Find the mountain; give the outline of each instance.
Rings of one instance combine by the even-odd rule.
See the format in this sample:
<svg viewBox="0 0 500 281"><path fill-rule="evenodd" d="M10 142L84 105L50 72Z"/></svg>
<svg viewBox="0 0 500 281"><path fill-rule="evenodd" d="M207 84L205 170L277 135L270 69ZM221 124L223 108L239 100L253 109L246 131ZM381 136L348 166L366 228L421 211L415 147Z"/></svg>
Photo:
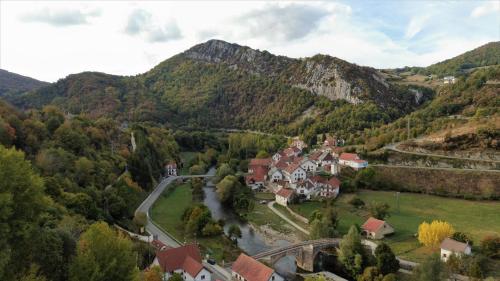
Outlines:
<svg viewBox="0 0 500 281"><path fill-rule="evenodd" d="M30 91L38 89L49 84L49 83L41 81L28 77L7 71L7 70L0 69L0 96L7 93L16 93Z"/></svg>
<svg viewBox="0 0 500 281"><path fill-rule="evenodd" d="M318 55L310 58L296 59L273 55L266 51L260 51L218 40L209 40L164 61L146 73L131 77L116 76L102 73L88 72L71 75L47 87L10 99L11 102L23 108L40 107L49 104L54 104L71 113L85 113L91 117L109 116L120 120L157 122L173 127L205 128L209 127L254 129L291 134L300 133L315 122L323 130L340 130L345 133L383 124L414 110L432 97L432 91L419 87L393 85L385 81L376 69L358 66L330 56Z"/></svg>

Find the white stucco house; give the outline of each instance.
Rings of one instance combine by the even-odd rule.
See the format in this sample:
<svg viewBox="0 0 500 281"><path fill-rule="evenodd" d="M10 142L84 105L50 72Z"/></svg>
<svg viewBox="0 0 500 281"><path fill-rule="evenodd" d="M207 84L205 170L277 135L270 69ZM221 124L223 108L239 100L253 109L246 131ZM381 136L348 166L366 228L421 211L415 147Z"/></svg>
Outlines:
<svg viewBox="0 0 500 281"><path fill-rule="evenodd" d="M284 177L282 172L277 167L273 167L269 170L268 175L268 180L272 182L275 182L283 180Z"/></svg>
<svg viewBox="0 0 500 281"><path fill-rule="evenodd" d="M294 191L292 189L282 188L276 193L275 202L283 206L287 206L292 200L294 195Z"/></svg>
<svg viewBox="0 0 500 281"><path fill-rule="evenodd" d="M471 252L471 247L469 244L457 241L453 239L449 238L445 238L442 242L440 246L441 251L440 255L441 259L442 260L446 262L451 255L461 256L465 255L469 255L473 252Z"/></svg>
<svg viewBox="0 0 500 281"><path fill-rule="evenodd" d="M363 229L363 234L368 238L379 240L377 239L383 239L386 235L394 233L394 228L391 226L385 221L370 217L361 227L362 231Z"/></svg>
<svg viewBox="0 0 500 281"><path fill-rule="evenodd" d="M273 269L242 253L232 265L232 271L231 276L233 281L284 281L284 278L277 274Z"/></svg>
<svg viewBox="0 0 500 281"><path fill-rule="evenodd" d="M176 162L172 161L165 165L165 172L167 176L177 176L177 166Z"/></svg>
<svg viewBox="0 0 500 281"><path fill-rule="evenodd" d="M306 158L302 160L300 164L300 167L307 172L315 173L316 172L317 164L312 161Z"/></svg>
<svg viewBox="0 0 500 281"><path fill-rule="evenodd" d="M361 168L366 168L368 165L368 161L364 160L363 160L355 153L342 153L339 158L339 164L342 165L348 166L356 170L363 169Z"/></svg>
<svg viewBox="0 0 500 281"><path fill-rule="evenodd" d="M285 178L285 179L291 183L295 183L296 182L304 179L307 177L306 172L300 165L300 163L293 163L289 165L283 170L283 174Z"/></svg>

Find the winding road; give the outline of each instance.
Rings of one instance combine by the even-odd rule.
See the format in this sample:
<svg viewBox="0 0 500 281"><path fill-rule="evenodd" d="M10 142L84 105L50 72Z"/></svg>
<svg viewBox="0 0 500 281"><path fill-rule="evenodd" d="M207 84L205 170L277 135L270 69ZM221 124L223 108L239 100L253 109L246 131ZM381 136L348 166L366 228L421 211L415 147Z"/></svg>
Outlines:
<svg viewBox="0 0 500 281"><path fill-rule="evenodd" d="M202 175L171 176L163 179L135 211L136 213L141 212L145 213L147 217L147 222L145 227L148 233L165 244L172 247L178 247L184 243L178 240L154 222L151 218L149 212L154 203L169 185L176 180L180 179L195 178L209 178L214 176L216 171L215 168L211 168L206 174ZM212 280L231 280L231 274L225 269L217 265L213 265L203 260L203 265L212 272Z"/></svg>

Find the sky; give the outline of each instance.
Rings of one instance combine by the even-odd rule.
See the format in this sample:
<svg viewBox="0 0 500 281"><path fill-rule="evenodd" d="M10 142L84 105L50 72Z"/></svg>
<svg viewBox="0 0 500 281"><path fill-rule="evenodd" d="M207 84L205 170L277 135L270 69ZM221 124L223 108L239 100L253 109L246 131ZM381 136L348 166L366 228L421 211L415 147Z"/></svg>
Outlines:
<svg viewBox="0 0 500 281"><path fill-rule="evenodd" d="M0 68L48 82L54 82L70 74L85 71L97 71L120 75L134 75L145 72L162 61L195 45L211 39L218 39L295 58L311 56L320 53L338 57L353 63L379 68L390 68L408 66L426 66L457 55L492 41L500 41L500 1L410 1L313 1L301 2L269 1L265 2L253 1L224 2L208 1L153 1L149 2L95 1L10 1L0 0Z"/></svg>

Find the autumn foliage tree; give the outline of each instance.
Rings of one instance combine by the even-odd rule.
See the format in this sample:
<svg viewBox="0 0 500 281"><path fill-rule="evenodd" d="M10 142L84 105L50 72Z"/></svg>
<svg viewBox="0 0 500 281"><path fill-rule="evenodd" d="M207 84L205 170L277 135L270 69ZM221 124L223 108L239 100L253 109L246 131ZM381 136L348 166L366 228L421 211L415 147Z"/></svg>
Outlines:
<svg viewBox="0 0 500 281"><path fill-rule="evenodd" d="M419 226L418 231L418 241L426 246L438 246L444 239L453 235L454 231L453 227L448 223L444 221L435 220L430 223L424 222Z"/></svg>

